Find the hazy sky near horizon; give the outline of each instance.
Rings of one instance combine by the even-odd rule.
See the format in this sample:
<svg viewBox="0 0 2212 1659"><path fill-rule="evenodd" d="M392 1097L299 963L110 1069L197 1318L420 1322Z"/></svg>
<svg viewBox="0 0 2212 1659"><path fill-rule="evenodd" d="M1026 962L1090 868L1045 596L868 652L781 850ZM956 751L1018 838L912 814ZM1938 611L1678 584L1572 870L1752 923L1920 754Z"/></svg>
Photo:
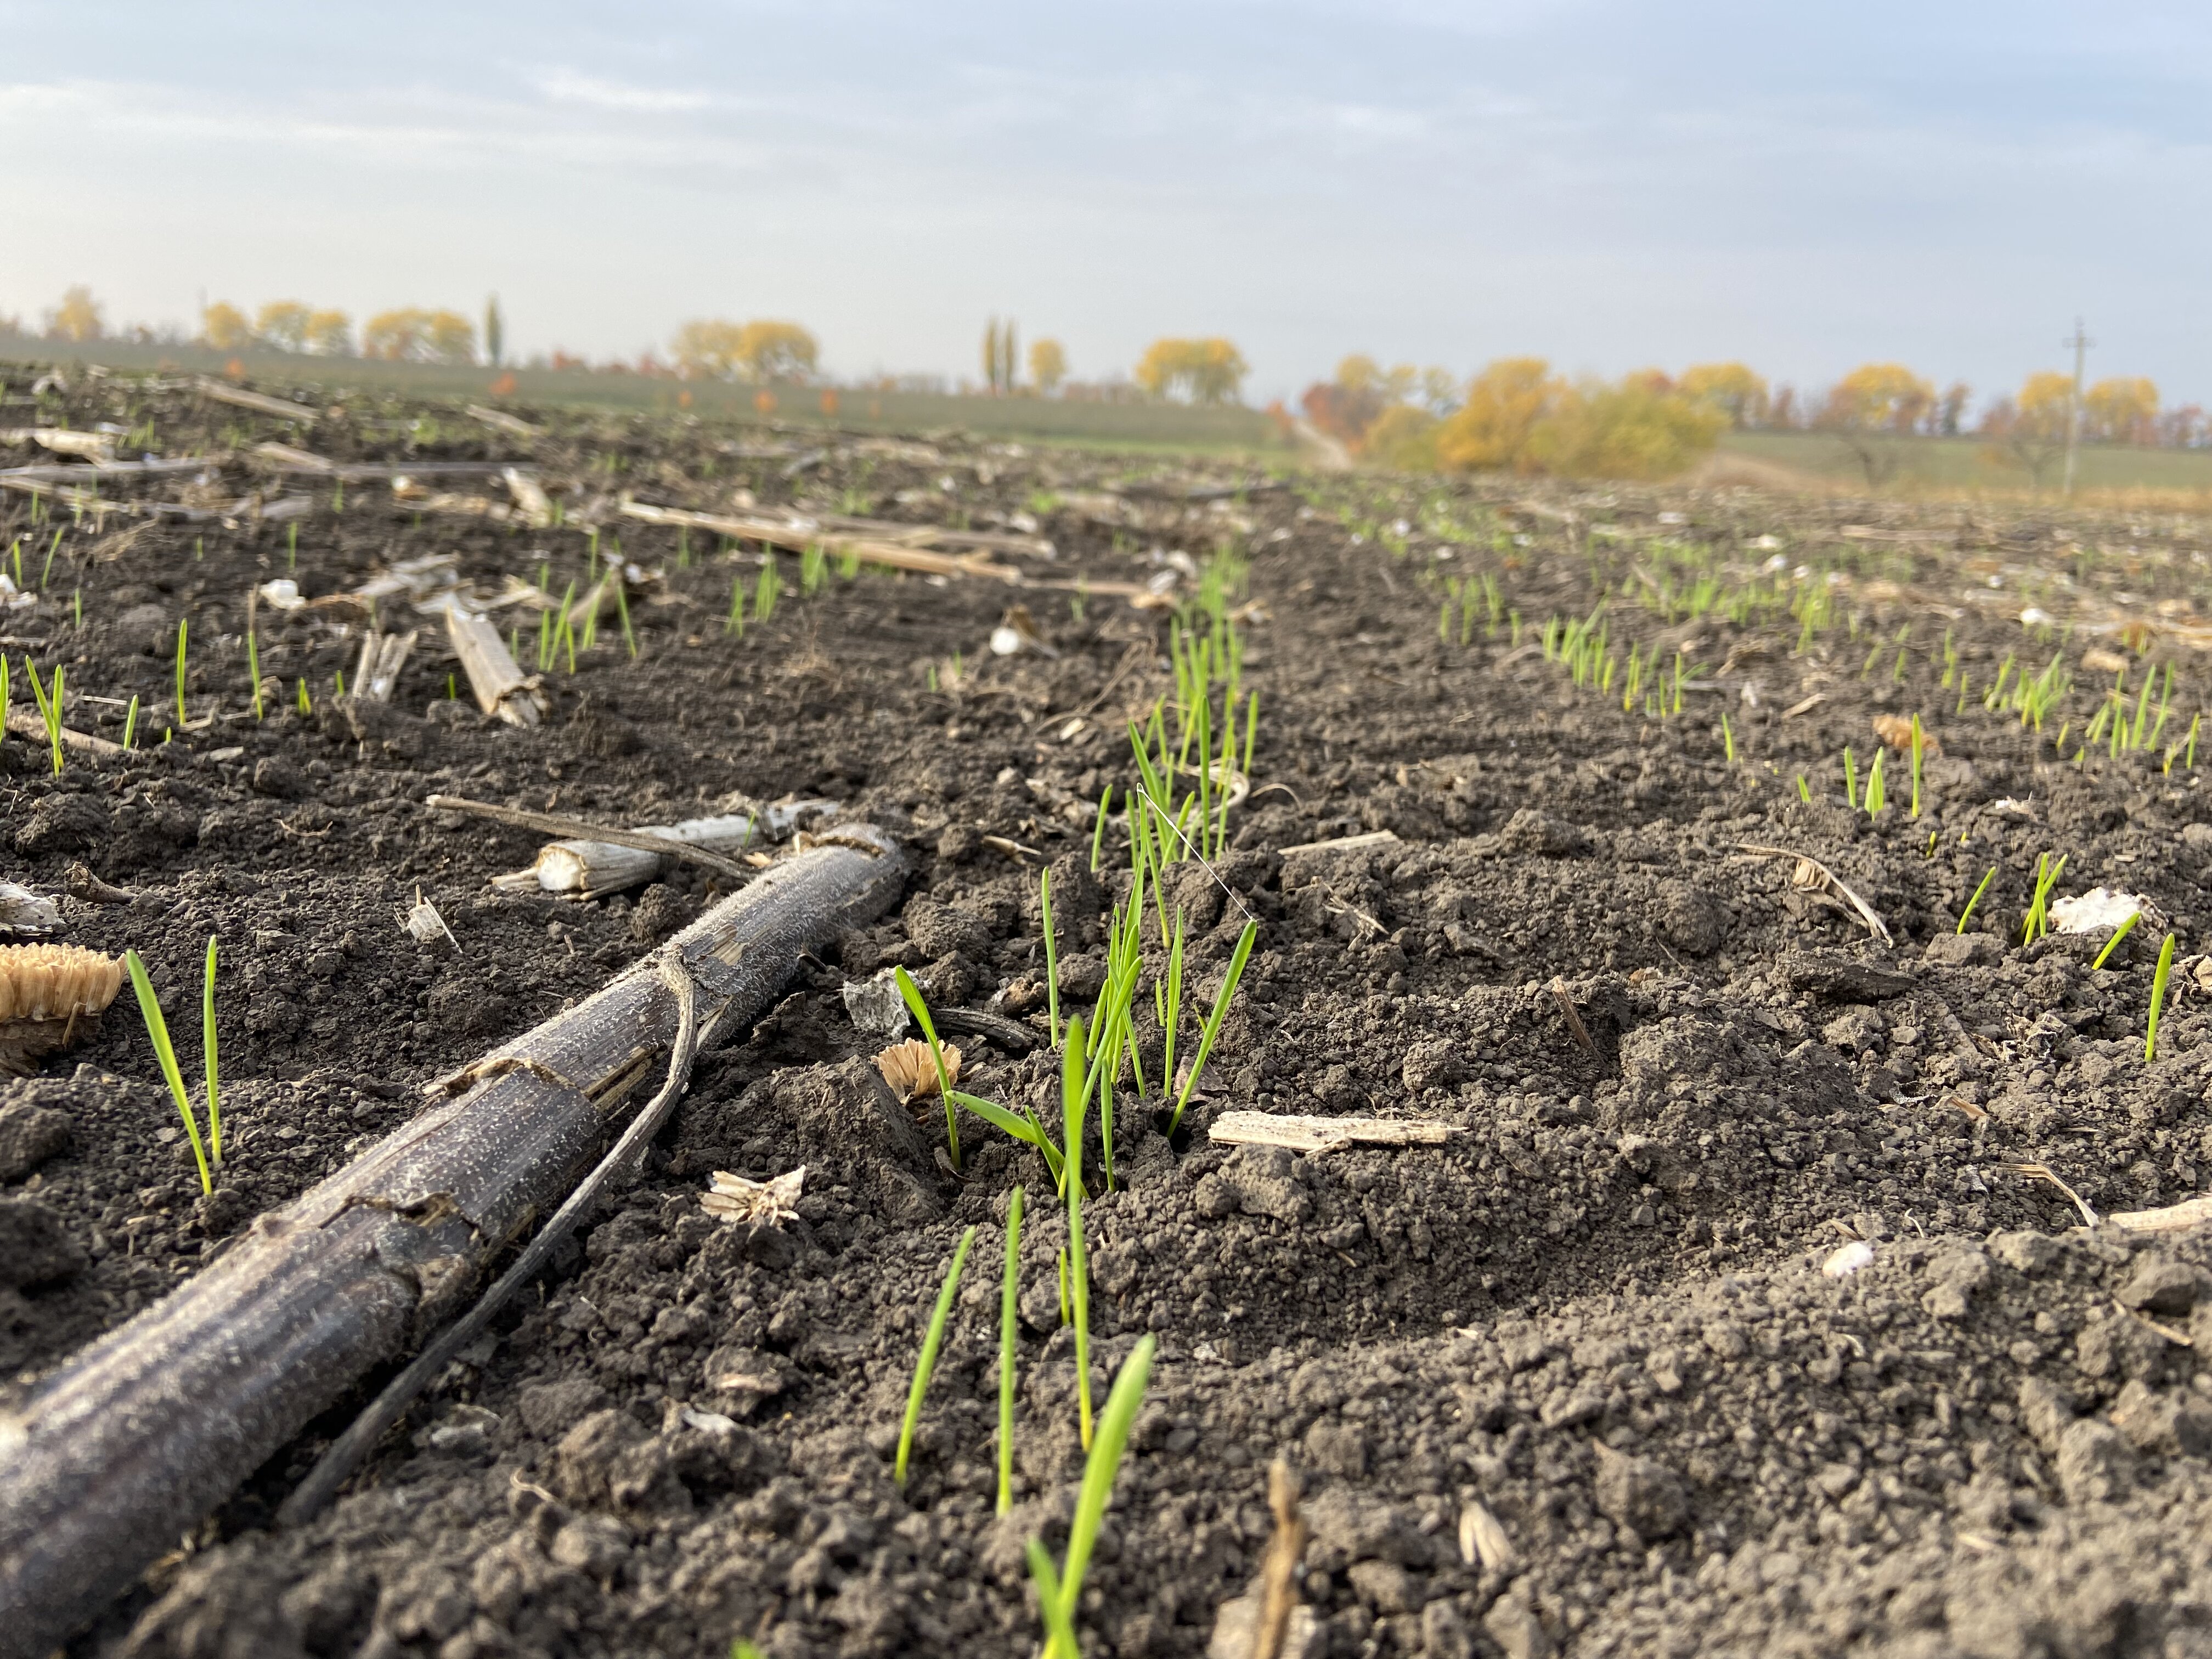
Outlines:
<svg viewBox="0 0 2212 1659"><path fill-rule="evenodd" d="M1998 392L2049 366L2077 312L2097 342L2091 374L2148 374L2170 399L2212 400L2212 346L2204 325L2212 9L2185 3L1711 0L1669 6L1619 0L1188 0L1084 9L842 0L605 5L33 3L0 0L0 144L11 179L0 219L0 310L34 321L70 282L90 283L116 319L190 324L201 294L246 306L291 296L364 314L395 305L505 306L511 350L635 355L693 315L793 317L815 330L831 372L975 372L982 321L994 313L1061 339L1080 378L1122 370L1158 334L1226 333L1254 364L1250 394L1292 394L1349 350L1468 372L1495 356L1536 352L1575 372L1741 357L1777 380L1815 386L1869 358Z"/></svg>

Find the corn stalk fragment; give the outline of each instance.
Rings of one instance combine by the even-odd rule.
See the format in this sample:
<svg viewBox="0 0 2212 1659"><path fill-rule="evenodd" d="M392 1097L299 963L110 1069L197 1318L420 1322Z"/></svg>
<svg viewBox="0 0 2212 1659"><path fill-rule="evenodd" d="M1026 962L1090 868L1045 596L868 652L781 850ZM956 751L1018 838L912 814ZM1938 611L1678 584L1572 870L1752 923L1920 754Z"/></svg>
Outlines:
<svg viewBox="0 0 2212 1659"><path fill-rule="evenodd" d="M541 724L549 709L538 678L523 673L497 629L486 618L454 603L446 609L448 641L461 663L479 708L513 726L529 727Z"/></svg>
<svg viewBox="0 0 2212 1659"><path fill-rule="evenodd" d="M680 1000L667 975L690 975L701 1040L749 1024L771 1005L805 952L825 951L843 931L878 916L902 890L905 867L895 842L872 828L850 827L774 867L587 1000L434 1085L433 1105L292 1203L264 1214L179 1290L82 1350L0 1416L0 1657L46 1655L372 1368L415 1349L469 1306L486 1266L594 1166L641 1083L649 1087L677 1039Z"/></svg>

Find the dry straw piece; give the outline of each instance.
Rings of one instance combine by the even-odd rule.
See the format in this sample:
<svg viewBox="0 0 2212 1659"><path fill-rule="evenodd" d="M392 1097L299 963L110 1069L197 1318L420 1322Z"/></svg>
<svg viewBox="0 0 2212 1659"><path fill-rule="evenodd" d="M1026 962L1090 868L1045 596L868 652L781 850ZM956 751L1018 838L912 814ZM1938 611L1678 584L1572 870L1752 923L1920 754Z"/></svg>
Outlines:
<svg viewBox="0 0 2212 1659"><path fill-rule="evenodd" d="M935 1097L939 1091L939 1081L928 1044L918 1040L909 1040L887 1048L876 1056L877 1067L902 1103ZM959 1048L948 1044L941 1048L947 1079L958 1082L963 1057Z"/></svg>
<svg viewBox="0 0 2212 1659"><path fill-rule="evenodd" d="M702 1196L702 1208L720 1220L775 1224L798 1217L795 1206L801 1193L805 1170L805 1165L762 1183L724 1170L712 1173L708 1191Z"/></svg>
<svg viewBox="0 0 2212 1659"><path fill-rule="evenodd" d="M28 1075L33 1060L70 1043L114 1000L124 978L119 960L82 947L43 943L0 947L0 1073Z"/></svg>

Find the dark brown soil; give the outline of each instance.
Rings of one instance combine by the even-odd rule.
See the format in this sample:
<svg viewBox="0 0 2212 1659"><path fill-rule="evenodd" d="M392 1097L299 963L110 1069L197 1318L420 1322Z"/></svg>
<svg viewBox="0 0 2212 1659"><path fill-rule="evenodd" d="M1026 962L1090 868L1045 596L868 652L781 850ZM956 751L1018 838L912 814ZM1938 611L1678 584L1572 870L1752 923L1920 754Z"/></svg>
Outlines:
<svg viewBox="0 0 2212 1659"><path fill-rule="evenodd" d="M2197 976L2212 822L2188 759L2161 746L2080 763L1982 702L2006 655L2064 652L2078 734L2111 678L2080 661L2145 638L2085 629L2042 642L2019 607L2111 623L2119 610L2171 628L2203 580L2205 526L2171 519L2023 520L1750 494L1335 484L1190 502L1184 487L1251 483L1226 470L983 447L771 454L773 434L556 416L532 443L352 398L306 438L184 393L93 380L40 411L73 426L152 422L170 454L272 438L354 459L528 454L576 509L599 490L726 510L733 490L824 509L984 527L1035 514L1058 555L1037 575L1140 580L1224 548L1249 561L1249 679L1261 716L1248 805L1218 886L1178 876L1201 996L1216 982L1246 910L1260 945L1182 1148L1125 1109L1120 1188L1088 1205L1100 1389L1139 1335L1160 1341L1079 1620L1090 1651L1208 1653L1221 1607L1252 1584L1270 1533L1267 1469L1297 1468L1313 1534L1288 1653L2212 1655L2212 1247L2084 1227L2046 1165L2101 1216L2195 1194L2212 1166L2212 1039ZM609 516L603 534L657 578L619 630L553 677L551 720L536 732L449 699L441 635L428 629L389 708L334 696L358 650L339 612L256 609L263 673L288 694L256 720L247 706L246 594L289 571L311 597L350 588L395 559L455 551L489 587L550 562L557 594L587 549L574 526L543 532L425 513L351 486L334 512L327 483L300 521L61 522L44 596L5 615L21 661L67 664L71 724L113 738L140 699L139 750L57 775L31 743L1 743L5 875L59 895L78 864L131 897L64 902L70 941L145 956L191 1067L210 933L220 940L228 1167L210 1200L128 1000L40 1077L0 1085L0 1373L22 1388L188 1276L257 1213L309 1186L416 1110L424 1083L559 1009L650 948L720 890L698 873L588 906L494 891L537 838L422 805L440 791L608 821L665 822L732 792L824 796L908 839L918 877L904 911L804 972L750 1035L707 1057L643 1175L412 1415L331 1510L296 1534L270 1529L273 1508L366 1394L292 1446L70 1649L73 1654L1020 1656L1039 1639L1022 1551L1064 1538L1079 1470L1071 1333L1059 1327L1057 1206L1035 1203L1026 1235L1017 1509L994 1517L997 1273L1006 1200L1049 1189L1034 1158L978 1123L959 1178L939 1157L944 1131L884 1117L842 986L899 962L943 1005L1021 1012L1042 971L1036 848L1056 870L1064 979L1101 945L1089 806L1127 785L1125 718L1171 693L1165 613L1045 588L1013 594L1058 655L986 647L1010 595L982 581L835 573L726 635L732 574L759 564ZM1611 592L1613 639L1685 650L1717 689L1665 720L1577 688L1531 642ZM2066 854L2061 895L2102 884L2147 895L2177 939L2158 1057L2142 1055L2156 924L2092 969L2101 937L2018 945L2038 855ZM1826 631L1776 607L1738 623L1643 610L1650 575L1695 566L1748 587L1775 538L1788 559L1840 574ZM1223 1109L1426 1116L1465 1126L1444 1146L1297 1156L1208 1143ZM1890 806L1874 818L1845 806L1838 757L1878 714L1920 713L1941 744L1910 815L1905 763L1889 756ZM890 1455L928 1304L961 1229L981 1227L904 1490ZM801 1218L779 1234L726 1228L698 1202L708 1174L808 1169ZM1486 573L1525 623L1439 639L1441 584ZM1793 882L1776 844L1823 860L1885 919L1893 949ZM1048 1099L1052 1061L975 1042L977 1091ZM214 722L166 743L176 622L190 617L190 713ZM36 589L54 523L0 495ZM400 928L419 887L459 939L419 945ZM2178 653L2168 742L2203 698ZM1511 1559L1475 1548L1477 1505L1496 1518ZM1844 1279L1820 1265L1850 1239L1873 1263ZM1285 850L1373 830L1396 837L1346 851ZM1960 908L1992 865L1999 872L1963 940ZM204 499L240 494L254 475L228 464ZM1561 981L1595 1047L1584 1050L1548 987Z"/></svg>

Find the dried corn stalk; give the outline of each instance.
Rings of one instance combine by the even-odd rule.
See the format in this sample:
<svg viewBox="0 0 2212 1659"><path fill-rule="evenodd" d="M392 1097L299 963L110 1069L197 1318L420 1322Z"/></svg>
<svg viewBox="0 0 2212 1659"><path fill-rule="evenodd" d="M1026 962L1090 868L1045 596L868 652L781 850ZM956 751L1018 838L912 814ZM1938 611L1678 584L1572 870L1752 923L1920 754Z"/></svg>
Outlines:
<svg viewBox="0 0 2212 1659"><path fill-rule="evenodd" d="M365 637L351 690L353 696L373 702L387 703L391 700L405 663L419 637L417 629L401 635L370 631Z"/></svg>
<svg viewBox="0 0 2212 1659"><path fill-rule="evenodd" d="M806 1169L804 1165L763 1183L726 1171L714 1171L701 1203L708 1213L726 1222L776 1224L797 1218L795 1206L800 1195Z"/></svg>
<svg viewBox="0 0 2212 1659"><path fill-rule="evenodd" d="M524 675L497 629L485 618L453 603L446 611L448 642L460 660L479 708L485 713L516 726L530 727L541 724L549 708L538 677Z"/></svg>
<svg viewBox="0 0 2212 1659"><path fill-rule="evenodd" d="M66 1045L89 1031L118 993L124 971L119 960L82 947L43 943L0 947L0 1073L28 1076L35 1060Z"/></svg>
<svg viewBox="0 0 2212 1659"><path fill-rule="evenodd" d="M935 1062L928 1044L918 1040L910 1040L887 1048L875 1057L875 1064L888 1085L903 1103L933 1097L939 1091ZM946 1077L956 1083L959 1077L963 1057L958 1047L947 1044L941 1047Z"/></svg>

